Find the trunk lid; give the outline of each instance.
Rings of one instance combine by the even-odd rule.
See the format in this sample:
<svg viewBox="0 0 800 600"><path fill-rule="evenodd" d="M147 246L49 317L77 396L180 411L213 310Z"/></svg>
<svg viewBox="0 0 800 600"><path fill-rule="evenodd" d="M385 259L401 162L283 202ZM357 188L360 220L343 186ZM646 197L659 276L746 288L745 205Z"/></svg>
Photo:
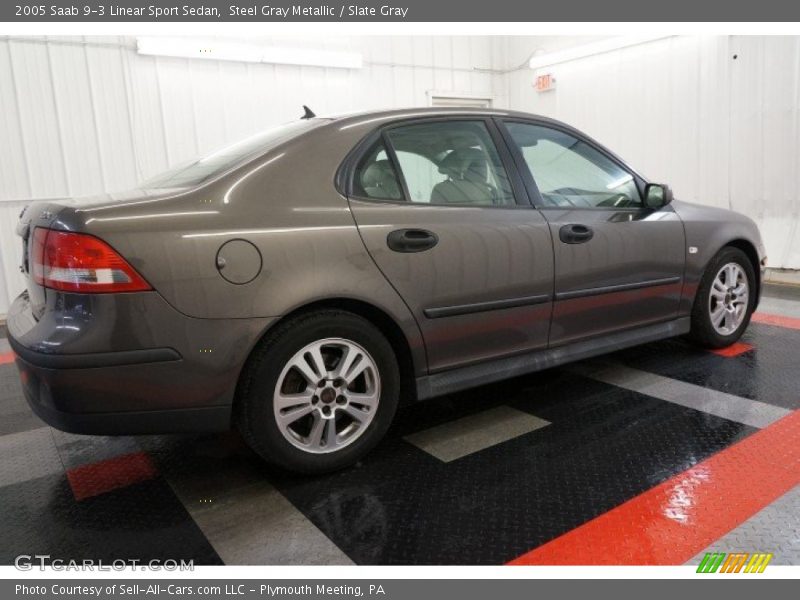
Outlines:
<svg viewBox="0 0 800 600"><path fill-rule="evenodd" d="M33 233L34 229L38 227L50 228L57 219L58 215L70 201L65 198L64 203L49 201L33 202L25 207L20 216L15 232L20 236L22 245L22 262L20 269L26 279L27 292L34 318L39 319L45 310L46 300L46 289L35 281L32 271Z"/></svg>

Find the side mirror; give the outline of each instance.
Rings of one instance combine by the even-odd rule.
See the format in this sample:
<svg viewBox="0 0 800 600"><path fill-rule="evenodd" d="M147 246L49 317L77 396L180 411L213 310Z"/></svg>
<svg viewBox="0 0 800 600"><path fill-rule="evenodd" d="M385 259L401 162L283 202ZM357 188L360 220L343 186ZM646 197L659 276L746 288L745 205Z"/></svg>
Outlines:
<svg viewBox="0 0 800 600"><path fill-rule="evenodd" d="M671 189L667 185L650 183L645 187L645 199L644 201L645 207L656 210L665 206L672 202L673 197Z"/></svg>

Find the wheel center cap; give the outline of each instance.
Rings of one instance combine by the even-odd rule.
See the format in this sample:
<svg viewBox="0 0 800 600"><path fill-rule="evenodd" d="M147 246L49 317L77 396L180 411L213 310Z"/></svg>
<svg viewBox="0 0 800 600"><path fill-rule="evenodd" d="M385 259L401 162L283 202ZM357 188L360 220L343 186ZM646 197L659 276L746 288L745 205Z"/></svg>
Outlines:
<svg viewBox="0 0 800 600"><path fill-rule="evenodd" d="M329 404L335 401L336 397L336 391L332 388L326 388L321 392L320 397L321 401L326 404Z"/></svg>

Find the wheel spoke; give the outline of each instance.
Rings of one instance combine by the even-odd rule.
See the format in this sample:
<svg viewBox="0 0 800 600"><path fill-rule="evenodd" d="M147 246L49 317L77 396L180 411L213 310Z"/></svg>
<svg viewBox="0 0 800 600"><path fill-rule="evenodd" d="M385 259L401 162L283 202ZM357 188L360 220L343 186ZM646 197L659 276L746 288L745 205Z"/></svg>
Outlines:
<svg viewBox="0 0 800 600"><path fill-rule="evenodd" d="M726 293L726 288L724 284L718 276L713 283L712 290L712 294L716 297L724 297Z"/></svg>
<svg viewBox="0 0 800 600"><path fill-rule="evenodd" d="M316 450L320 449L322 445L323 434L325 429L327 420L322 418L317 412L314 416L314 420L308 438L308 446Z"/></svg>
<svg viewBox="0 0 800 600"><path fill-rule="evenodd" d="M721 324L725 317L726 311L724 307L720 304L711 314L711 320L713 325L718 328L721 327Z"/></svg>
<svg viewBox="0 0 800 600"><path fill-rule="evenodd" d="M317 374L319 379L327 377L328 373L321 350L322 345L318 344L308 349L308 355L310 360L311 366Z"/></svg>
<svg viewBox="0 0 800 600"><path fill-rule="evenodd" d="M310 404L314 391L308 390L304 392L296 394L290 394L278 393L275 397L275 407L281 410L301 405Z"/></svg>
<svg viewBox="0 0 800 600"><path fill-rule="evenodd" d="M325 378L327 374L326 369L319 345L315 345L308 348L305 352L299 353L290 364L299 371L309 384L315 387L320 380Z"/></svg>
<svg viewBox="0 0 800 600"><path fill-rule="evenodd" d="M280 412L278 418L279 422L285 427L287 427L316 409L310 404L301 405L295 408L285 410Z"/></svg>
<svg viewBox="0 0 800 600"><path fill-rule="evenodd" d="M731 263L726 266L726 283L729 288L738 284L738 277L739 269L735 264Z"/></svg>
<svg viewBox="0 0 800 600"><path fill-rule="evenodd" d="M324 436L325 444L325 448L329 449L334 446L338 445L338 436L336 430L336 418L332 418L327 420L325 428Z"/></svg>
<svg viewBox="0 0 800 600"><path fill-rule="evenodd" d="M337 445L337 437L335 419L325 419L316 414L309 436L308 446L316 450L329 449L333 446Z"/></svg>
<svg viewBox="0 0 800 600"><path fill-rule="evenodd" d="M376 406L379 399L378 394L374 392L362 393L356 393L348 391L346 395L350 403L366 406L371 408Z"/></svg>
<svg viewBox="0 0 800 600"><path fill-rule="evenodd" d="M356 361L365 362L362 353L352 346L347 346L344 350L340 362L335 371L334 376L343 379L348 383L352 378L349 373Z"/></svg>
<svg viewBox="0 0 800 600"><path fill-rule="evenodd" d="M349 415L352 419L361 424L368 418L369 412L358 408L352 405L346 405L342 410L345 414Z"/></svg>
<svg viewBox="0 0 800 600"><path fill-rule="evenodd" d="M720 325L721 330L726 334L730 332L731 328L731 320L733 316L731 312L726 310L724 314L724 318Z"/></svg>
<svg viewBox="0 0 800 600"><path fill-rule="evenodd" d="M306 360L304 356L298 356L291 364L303 377L309 385L316 386L320 378L313 370Z"/></svg>
<svg viewBox="0 0 800 600"><path fill-rule="evenodd" d="M357 379L361 373L362 373L370 366L367 360L365 360L362 355L361 359L353 366L351 367L345 380L349 383L351 383Z"/></svg>

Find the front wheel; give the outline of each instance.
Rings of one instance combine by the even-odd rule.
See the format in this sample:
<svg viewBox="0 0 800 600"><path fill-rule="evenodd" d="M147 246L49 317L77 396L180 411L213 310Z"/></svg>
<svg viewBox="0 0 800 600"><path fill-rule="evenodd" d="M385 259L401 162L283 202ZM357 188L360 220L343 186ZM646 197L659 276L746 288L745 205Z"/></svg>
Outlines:
<svg viewBox="0 0 800 600"><path fill-rule="evenodd" d="M289 470L307 473L319 473L335 470L352 464L369 451L384 435L395 413L399 396L399 371L392 347L378 329L370 322L354 314L342 311L326 310L303 315L281 324L263 340L255 350L244 370L237 400L236 418L239 429L250 446L265 459Z"/></svg>
<svg viewBox="0 0 800 600"><path fill-rule="evenodd" d="M754 269L749 259L740 249L725 246L709 263L701 281L694 304L691 317L691 338L700 345L711 348L719 348L731 345L739 339L749 323L754 308L756 291L756 282Z"/></svg>

